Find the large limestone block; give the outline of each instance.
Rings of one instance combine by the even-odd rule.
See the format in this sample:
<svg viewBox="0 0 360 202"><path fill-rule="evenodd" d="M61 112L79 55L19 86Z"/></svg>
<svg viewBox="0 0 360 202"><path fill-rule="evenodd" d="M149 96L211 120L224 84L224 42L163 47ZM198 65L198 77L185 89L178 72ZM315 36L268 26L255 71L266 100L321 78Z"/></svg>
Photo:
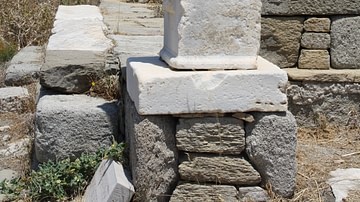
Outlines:
<svg viewBox="0 0 360 202"><path fill-rule="evenodd" d="M29 108L31 103L32 105L30 96L27 89L22 87L7 87L3 88L0 88L0 113L13 112L21 113L26 111L30 109Z"/></svg>
<svg viewBox="0 0 360 202"><path fill-rule="evenodd" d="M301 54L299 58L299 62L298 67L300 69L329 69L330 67L330 55L328 51L326 50L309 50L303 49L302 51L301 49Z"/></svg>
<svg viewBox="0 0 360 202"><path fill-rule="evenodd" d="M241 1L235 0L212 0L210 4L207 0L165 0L163 5L164 9L164 47L160 53L161 57L172 67L178 69L255 69L257 56L259 51L260 43L261 0L245 0Z"/></svg>
<svg viewBox="0 0 360 202"><path fill-rule="evenodd" d="M97 7L85 5L83 6L60 6L57 12L57 18L54 24L53 33L49 40L46 49L45 63L40 76L40 81L43 86L48 88L52 88L58 91L68 93L82 93L88 90L91 86L91 82L102 76L105 65L106 55L112 47L112 42L105 35L103 30L107 28L102 21L100 10ZM84 9L87 11L81 11L83 7L92 9Z"/></svg>
<svg viewBox="0 0 360 202"><path fill-rule="evenodd" d="M186 183L187 184L182 184L177 186L174 192L171 197L170 202L184 202L184 201L188 202L211 201L219 201L234 202L238 202L238 193L235 187L234 186L220 185L208 185L210 186L194 184Z"/></svg>
<svg viewBox="0 0 360 202"><path fill-rule="evenodd" d="M84 201L89 202L110 202L117 201L126 202L130 202L135 191L133 186L129 180L125 170L124 169L123 165L112 160L104 159L100 164L93 177L90 183L86 189L84 196Z"/></svg>
<svg viewBox="0 0 360 202"><path fill-rule="evenodd" d="M360 69L360 39L359 41L360 35L360 16L356 17L343 17L335 19L332 24L331 29L331 63L333 68L340 69Z"/></svg>
<svg viewBox="0 0 360 202"><path fill-rule="evenodd" d="M157 202L163 202L168 201L178 181L178 156L176 147L175 136L176 120L170 116L142 116L137 113L134 103L130 100L129 96L125 94L125 117L126 137L127 145L129 145L129 157L132 177L132 181L136 191L133 201L138 202L146 201Z"/></svg>
<svg viewBox="0 0 360 202"><path fill-rule="evenodd" d="M84 95L44 95L38 100L36 115L36 127L35 148L36 158L41 162L49 160L55 160L78 157L83 153L88 152L94 152L101 148L107 147L112 144L113 138L118 136L118 110L115 102L106 101L101 98L95 98Z"/></svg>
<svg viewBox="0 0 360 202"><path fill-rule="evenodd" d="M330 0L332 1L326 0L262 0L263 6L262 15L285 15L289 16L290 15L335 15L356 14L360 14L360 10L359 3L360 5L360 0Z"/></svg>
<svg viewBox="0 0 360 202"><path fill-rule="evenodd" d="M20 50L12 59L9 66L6 71L5 84L9 86L20 86L32 83L37 81L38 77L38 73L39 73L44 62L44 54L43 47L37 46L29 46Z"/></svg>
<svg viewBox="0 0 360 202"><path fill-rule="evenodd" d="M203 156L198 156L195 154L188 154L189 161L182 162L179 166L179 170L180 178L185 181L204 182L209 182L219 184L248 185L257 185L261 180L260 174L255 170L249 162L239 157Z"/></svg>
<svg viewBox="0 0 360 202"><path fill-rule="evenodd" d="M141 58L132 58L128 59L126 74L127 74L127 90L139 113L143 115L166 114L199 113L208 113L215 112L219 113L232 112L261 111L287 111L287 100L284 91L287 81L287 74L276 66L260 57L258 59L258 70L253 70L239 71L235 70L221 71L174 71L156 57L143 57Z"/></svg>
<svg viewBox="0 0 360 202"><path fill-rule="evenodd" d="M330 44L331 42L330 38L330 34L326 33L311 33L307 32L303 34L301 40L301 46L308 49L321 49L326 50L330 48Z"/></svg>
<svg viewBox="0 0 360 202"><path fill-rule="evenodd" d="M261 46L260 55L266 59L272 62L282 68L288 67L292 67L296 65L299 56L300 44L301 36L303 28L303 18L299 17L262 17L261 42Z"/></svg>
<svg viewBox="0 0 360 202"><path fill-rule="evenodd" d="M270 183L274 192L284 197L291 197L294 193L295 188L296 166L296 149L297 139L296 135L297 131L296 121L293 115L289 112L283 112L279 113L253 113L256 122L248 123L246 127L246 151L250 160L255 167L261 174L263 185Z"/></svg>
<svg viewBox="0 0 360 202"><path fill-rule="evenodd" d="M196 118L190 119L186 118L180 119L177 128L176 138L177 144L178 149L189 152L209 153L232 154L240 154L245 147L245 136L244 125L243 121L234 118L228 117L207 117L205 118Z"/></svg>

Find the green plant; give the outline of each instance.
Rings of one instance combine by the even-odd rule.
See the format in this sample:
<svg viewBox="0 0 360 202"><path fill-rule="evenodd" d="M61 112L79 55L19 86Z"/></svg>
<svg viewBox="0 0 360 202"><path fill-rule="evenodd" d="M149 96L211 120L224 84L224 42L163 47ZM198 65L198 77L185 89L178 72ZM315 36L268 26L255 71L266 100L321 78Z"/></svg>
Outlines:
<svg viewBox="0 0 360 202"><path fill-rule="evenodd" d="M56 162L49 161L40 165L38 171L32 171L29 176L14 179L10 181L4 181L0 183L0 193L6 194L10 201L28 197L35 201L63 201L71 199L83 192L93 176L102 159L107 158L124 163L124 158L123 154L124 150L124 143L119 144L115 143L107 149L102 149L93 154L84 154L73 161L67 159Z"/></svg>

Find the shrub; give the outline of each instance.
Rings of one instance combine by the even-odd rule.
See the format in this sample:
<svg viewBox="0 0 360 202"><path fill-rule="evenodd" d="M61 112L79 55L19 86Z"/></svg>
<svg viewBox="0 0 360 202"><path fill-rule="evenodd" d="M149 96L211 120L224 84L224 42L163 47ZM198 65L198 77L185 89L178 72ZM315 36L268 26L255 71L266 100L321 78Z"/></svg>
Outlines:
<svg viewBox="0 0 360 202"><path fill-rule="evenodd" d="M49 161L40 165L38 171L32 171L28 177L17 178L10 181L4 181L0 183L0 193L6 194L9 200L17 200L28 197L35 201L61 201L68 200L83 192L93 176L102 159L106 158L109 159L124 163L124 159L123 155L124 149L124 144L118 144L114 143L111 147L105 150L103 149L94 154L84 154L80 157L72 161L68 159L56 162Z"/></svg>

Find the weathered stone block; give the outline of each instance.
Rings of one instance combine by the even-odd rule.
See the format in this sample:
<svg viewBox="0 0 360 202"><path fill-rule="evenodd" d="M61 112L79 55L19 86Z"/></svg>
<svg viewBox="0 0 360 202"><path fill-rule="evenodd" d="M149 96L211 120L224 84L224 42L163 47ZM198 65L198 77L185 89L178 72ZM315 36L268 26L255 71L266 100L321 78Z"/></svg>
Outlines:
<svg viewBox="0 0 360 202"><path fill-rule="evenodd" d="M263 17L261 21L262 21L261 38L261 44L260 55L266 59L282 68L289 67L293 67L297 62L299 54L301 34L303 29L303 22L304 18L298 17L275 17L271 18Z"/></svg>
<svg viewBox="0 0 360 202"><path fill-rule="evenodd" d="M84 95L44 95L38 100L36 115L36 127L35 148L36 158L41 162L52 160L58 160L66 158L70 158L79 157L82 153L89 152L94 152L101 148L107 147L112 144L113 138L118 136L118 109L115 101L110 102L100 98L95 98Z"/></svg>
<svg viewBox="0 0 360 202"><path fill-rule="evenodd" d="M206 118L179 119L179 123L177 126L176 140L178 149L189 152L209 153L232 154L240 154L245 147L245 136L244 125L243 121L234 118L228 117L204 117Z"/></svg>
<svg viewBox="0 0 360 202"><path fill-rule="evenodd" d="M341 17L333 20L331 31L331 63L333 68L340 69L360 69L360 39L359 41L360 35L360 16L355 17Z"/></svg>
<svg viewBox="0 0 360 202"><path fill-rule="evenodd" d="M360 14L360 8L359 6L360 0L330 0L332 1L326 0L262 0L263 5L262 9L262 15L288 15L286 16L293 15L335 15L356 14Z"/></svg>
<svg viewBox="0 0 360 202"><path fill-rule="evenodd" d="M253 113L256 122L248 123L246 126L246 151L250 160L257 170L260 172L263 186L268 183L270 184L274 192L284 197L291 197L294 193L296 182L295 184L296 172L296 158L297 130L296 121L293 115L289 112L283 112L279 113Z"/></svg>
<svg viewBox="0 0 360 202"><path fill-rule="evenodd" d="M302 51L301 49L301 54L299 58L299 64L298 68L303 69L329 69L330 67L330 55L328 51L326 50L307 50L303 49Z"/></svg>
<svg viewBox="0 0 360 202"><path fill-rule="evenodd" d="M178 181L178 159L175 136L176 119L170 116L142 116L138 114L134 105L127 94L125 94L125 117L126 137L127 145L129 145L129 158L133 182L136 192L133 201L153 201L162 202L168 201Z"/></svg>
<svg viewBox="0 0 360 202"><path fill-rule="evenodd" d="M174 71L171 69L157 57L144 57L140 58L129 58L126 71L127 77L127 91L134 102L139 114L145 115L164 114L207 113L215 112L219 113L234 112L257 111L283 111L287 110L287 103L286 96L283 90L287 83L287 74L282 70L273 64L258 56L258 70L253 70L239 71L235 70L221 71Z"/></svg>
<svg viewBox="0 0 360 202"><path fill-rule="evenodd" d="M57 12L56 20L54 23L53 34L49 39L46 49L45 63L41 71L40 80L41 84L45 87L54 89L61 92L70 93L82 93L88 90L91 86L91 82L101 77L104 71L106 55L112 47L112 41L105 36L103 31L106 27L102 21L102 17L99 8L87 5L81 6L60 6Z"/></svg>
<svg viewBox="0 0 360 202"><path fill-rule="evenodd" d="M261 0L244 1L232 0L214 0L210 3L206 0L165 0L163 5L164 9L164 47L160 53L162 59L172 67L178 69L256 69L256 61L260 45L260 24Z"/></svg>
<svg viewBox="0 0 360 202"><path fill-rule="evenodd" d="M110 202L117 201L126 202L130 202L135 191L133 186L129 180L122 165L109 159L106 159L101 162L85 192L84 197L84 201L89 202Z"/></svg>
<svg viewBox="0 0 360 202"><path fill-rule="evenodd" d="M247 185L257 185L261 180L259 173L254 169L250 163L243 159L238 157L234 157L204 156L199 156L195 154L188 154L189 161L182 162L179 166L179 173L182 180L198 182L209 182L219 184Z"/></svg>
<svg viewBox="0 0 360 202"><path fill-rule="evenodd" d="M360 83L350 83L350 81L346 81L343 83L339 83L338 80L328 81L330 80L324 80L325 82L304 81L298 82L291 82L287 89L289 102L289 110L295 115L297 123L300 127L324 127L328 124L332 124L338 126L346 126L353 127L358 124L358 115L360 111L360 107L358 103L360 103ZM323 74L327 78L332 76L330 75ZM333 70L336 71L343 71L341 70Z"/></svg>
<svg viewBox="0 0 360 202"><path fill-rule="evenodd" d="M239 197L241 202L250 202L248 201L255 202L266 202L270 200L270 198L267 192L268 191L266 191L260 187L239 187Z"/></svg>
<svg viewBox="0 0 360 202"><path fill-rule="evenodd" d="M331 20L328 18L318 18L312 17L314 18L310 18L306 20L305 19L304 26L305 31L310 32L326 32L326 33L330 32L330 30Z"/></svg>
<svg viewBox="0 0 360 202"><path fill-rule="evenodd" d="M301 42L301 46L308 49L329 49L330 47L331 40L330 39L330 34L326 33L307 33L309 32L302 34Z"/></svg>
<svg viewBox="0 0 360 202"><path fill-rule="evenodd" d="M20 50L12 59L9 66L6 71L5 84L9 86L20 86L32 83L37 81L40 70L44 62L44 54L43 47L35 46L29 46Z"/></svg>
<svg viewBox="0 0 360 202"><path fill-rule="evenodd" d="M218 185L212 185L206 186L204 185L192 184L187 183L185 184L178 185L171 197L170 202L184 202L184 201L188 202L211 201L219 201L234 202L238 202L238 198L237 197L238 193L235 187L234 186Z"/></svg>
<svg viewBox="0 0 360 202"><path fill-rule="evenodd" d="M0 88L0 113L13 112L22 113L29 110L29 108L31 103L31 99L27 89L22 87L6 87L4 88Z"/></svg>

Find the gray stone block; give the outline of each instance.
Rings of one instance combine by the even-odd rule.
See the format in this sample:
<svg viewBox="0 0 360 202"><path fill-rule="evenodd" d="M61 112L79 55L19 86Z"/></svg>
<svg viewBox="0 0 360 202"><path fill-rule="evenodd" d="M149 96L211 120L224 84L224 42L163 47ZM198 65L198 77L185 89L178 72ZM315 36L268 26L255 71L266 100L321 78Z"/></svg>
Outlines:
<svg viewBox="0 0 360 202"><path fill-rule="evenodd" d="M323 15L335 15L356 14L360 14L360 10L359 3L360 5L360 0L330 0L332 1L326 0L262 0L263 5L262 9L262 15Z"/></svg>
<svg viewBox="0 0 360 202"><path fill-rule="evenodd" d="M178 180L178 157L175 137L176 119L171 116L143 116L139 115L133 103L127 94L125 94L125 116L126 138L127 145L129 145L129 158L133 182L136 192L133 201L157 201L161 202L169 200L171 194L175 188Z"/></svg>
<svg viewBox="0 0 360 202"><path fill-rule="evenodd" d="M0 113L13 112L22 113L29 110L29 106L31 103L31 99L27 89L22 87L6 87L4 88L0 88Z"/></svg>
<svg viewBox="0 0 360 202"><path fill-rule="evenodd" d="M207 185L209 186L204 185L192 184L187 183L185 184L178 185L171 197L170 202L188 202L211 201L215 201L234 202L238 202L238 198L237 197L238 193L235 187L234 186L220 185Z"/></svg>
<svg viewBox="0 0 360 202"><path fill-rule="evenodd" d="M307 33L309 32L302 34L301 42L301 46L308 49L329 49L331 40L330 39L330 34L326 33Z"/></svg>
<svg viewBox="0 0 360 202"><path fill-rule="evenodd" d="M295 180L297 168L296 163L297 128L294 116L289 112L284 112L280 113L253 113L256 121L246 125L246 151L251 162L260 173L262 178L262 185L270 184L274 192L284 197L289 197L293 196L295 189Z"/></svg>
<svg viewBox="0 0 360 202"><path fill-rule="evenodd" d="M44 95L38 100L36 115L36 127L35 148L36 158L41 162L52 160L58 160L66 158L73 158L78 157L83 153L94 152L101 148L107 147L112 144L113 138L118 136L118 111L116 102L107 101L101 98L96 98L83 95Z"/></svg>
<svg viewBox="0 0 360 202"><path fill-rule="evenodd" d="M289 102L289 110L295 115L297 123L301 127L326 127L326 124L333 124L337 126L348 126L353 127L357 125L360 118L358 115L360 111L360 83L351 83L347 82L343 83L331 82L311 82L291 82L287 89L287 93Z"/></svg>
<svg viewBox="0 0 360 202"><path fill-rule="evenodd" d="M244 150L245 146L245 136L244 125L243 121L234 118L228 117L206 117L202 118L194 118L190 119L186 118L179 119L179 123L177 126L176 140L178 149L189 152L210 153L236 154L240 154Z"/></svg>
<svg viewBox="0 0 360 202"><path fill-rule="evenodd" d="M333 20L331 28L331 63L333 68L340 69L360 69L360 39L359 41L360 35L360 16L355 17L341 17Z"/></svg>
<svg viewBox="0 0 360 202"><path fill-rule="evenodd" d="M112 202L117 201L126 202L130 202L135 191L133 186L129 180L123 167L122 164L116 162L108 159L104 159L99 166L85 192L84 197L84 202Z"/></svg>
<svg viewBox="0 0 360 202"><path fill-rule="evenodd" d="M38 74L44 62L44 54L43 47L37 46L29 46L20 50L12 59L9 66L6 71L5 84L9 86L20 86L32 83L38 81Z"/></svg>
<svg viewBox="0 0 360 202"><path fill-rule="evenodd" d="M200 156L195 154L188 154L189 161L183 161L179 166L179 170L180 178L185 181L204 182L219 184L246 185L257 185L261 180L259 173L255 170L249 162L239 157Z"/></svg>
<svg viewBox="0 0 360 202"><path fill-rule="evenodd" d="M275 17L271 18L263 17L261 27L261 44L260 55L266 59L282 68L289 67L293 67L297 62L299 55L301 34L303 29L303 18L299 17Z"/></svg>
<svg viewBox="0 0 360 202"><path fill-rule="evenodd" d="M310 32L322 32L329 33L330 31L331 20L328 18L319 18L314 17L307 19L304 23L304 27L305 31Z"/></svg>
<svg viewBox="0 0 360 202"><path fill-rule="evenodd" d="M239 187L239 197L241 202L250 202L248 201L255 202L266 202L270 200L270 198L266 190L265 190L260 187Z"/></svg>
<svg viewBox="0 0 360 202"><path fill-rule="evenodd" d="M310 50L302 49L301 52L299 59L298 66L299 69L329 69L330 67L330 55L328 51L326 50Z"/></svg>

